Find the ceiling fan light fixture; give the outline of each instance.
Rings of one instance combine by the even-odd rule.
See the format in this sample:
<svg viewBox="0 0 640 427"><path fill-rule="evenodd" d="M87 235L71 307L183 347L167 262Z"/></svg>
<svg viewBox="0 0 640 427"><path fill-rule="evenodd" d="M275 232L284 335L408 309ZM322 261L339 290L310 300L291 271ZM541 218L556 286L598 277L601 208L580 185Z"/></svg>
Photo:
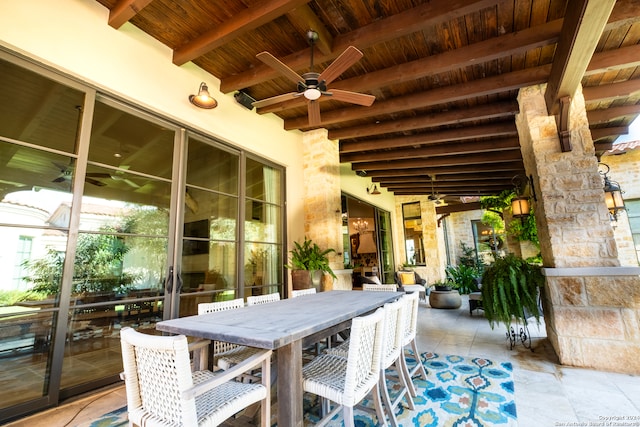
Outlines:
<svg viewBox="0 0 640 427"><path fill-rule="evenodd" d="M207 109L211 109L216 108L218 104L216 100L209 94L208 87L205 82L201 82L197 95L190 95L189 98L190 103L200 108Z"/></svg>
<svg viewBox="0 0 640 427"><path fill-rule="evenodd" d="M309 88L305 90L304 94L305 98L309 100L314 101L320 98L321 94L322 94L321 91L315 88Z"/></svg>

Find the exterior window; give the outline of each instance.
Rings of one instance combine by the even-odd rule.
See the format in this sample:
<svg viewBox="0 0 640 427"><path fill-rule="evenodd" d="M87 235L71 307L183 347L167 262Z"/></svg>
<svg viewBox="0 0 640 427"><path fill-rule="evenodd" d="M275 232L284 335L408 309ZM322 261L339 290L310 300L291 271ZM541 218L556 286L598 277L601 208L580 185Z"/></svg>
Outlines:
<svg viewBox="0 0 640 427"><path fill-rule="evenodd" d="M406 255L407 259L407 264L414 265L425 265L424 243L423 238L420 202L414 202L412 203L406 203L402 205Z"/></svg>
<svg viewBox="0 0 640 427"><path fill-rule="evenodd" d="M635 200L625 200L625 204L629 223L636 252L639 261L640 259L640 198Z"/></svg>
<svg viewBox="0 0 640 427"><path fill-rule="evenodd" d="M26 290L27 283L24 279L25 273L26 273L25 262L29 260L31 255L33 241L33 237L21 235L18 239L18 243L16 249L16 261L14 267L13 285L15 289Z"/></svg>

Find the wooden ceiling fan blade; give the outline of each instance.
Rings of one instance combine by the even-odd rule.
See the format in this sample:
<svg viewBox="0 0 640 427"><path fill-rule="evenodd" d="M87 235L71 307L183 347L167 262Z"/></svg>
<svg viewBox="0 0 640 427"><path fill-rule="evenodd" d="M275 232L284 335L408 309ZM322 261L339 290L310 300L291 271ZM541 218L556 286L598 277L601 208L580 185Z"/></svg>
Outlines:
<svg viewBox="0 0 640 427"><path fill-rule="evenodd" d="M106 184L102 182L95 179L89 177L85 177L85 180L86 182L96 186L105 186Z"/></svg>
<svg viewBox="0 0 640 427"><path fill-rule="evenodd" d="M371 106L375 100L375 96L371 95L337 89L331 89L326 93L334 99L340 101L351 103L364 106Z"/></svg>
<svg viewBox="0 0 640 427"><path fill-rule="evenodd" d="M284 94L275 96L261 100L253 102L252 105L256 108L260 108L287 101L294 99L302 95L301 93L295 92L292 92Z"/></svg>
<svg viewBox="0 0 640 427"><path fill-rule="evenodd" d="M280 73L295 83L304 83L305 81L301 76L285 64L283 63L270 53L265 51L260 53L255 56L264 63Z"/></svg>
<svg viewBox="0 0 640 427"><path fill-rule="evenodd" d="M350 46L319 75L319 81L324 81L327 86L338 77L346 70L362 58L363 54L360 50L352 46Z"/></svg>
<svg viewBox="0 0 640 427"><path fill-rule="evenodd" d="M308 101L308 117L310 126L316 126L320 125L321 121L320 110L320 103L317 101Z"/></svg>

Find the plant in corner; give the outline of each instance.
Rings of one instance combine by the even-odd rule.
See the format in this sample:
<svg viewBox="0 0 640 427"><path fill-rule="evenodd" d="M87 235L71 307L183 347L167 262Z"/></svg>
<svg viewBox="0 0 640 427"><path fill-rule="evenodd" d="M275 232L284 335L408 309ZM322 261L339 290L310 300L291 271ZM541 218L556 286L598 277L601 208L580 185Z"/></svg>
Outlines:
<svg viewBox="0 0 640 427"><path fill-rule="evenodd" d="M292 270L292 281L293 289L303 289L311 287L312 282L311 277L312 272L317 271L328 274L334 278L337 278L329 264L328 254L336 251L331 248L323 250L314 242L306 237L301 245L299 242L294 242L294 249L290 251L291 256L290 261L285 267Z"/></svg>
<svg viewBox="0 0 640 427"><path fill-rule="evenodd" d="M492 328L498 323L503 323L509 331L514 320L527 324L527 318L533 315L538 323L540 322L540 314L538 306L538 298L540 290L544 283L541 266L531 264L523 259L512 254L508 254L504 257L498 258L495 262L485 269L482 279L482 298L485 315Z"/></svg>

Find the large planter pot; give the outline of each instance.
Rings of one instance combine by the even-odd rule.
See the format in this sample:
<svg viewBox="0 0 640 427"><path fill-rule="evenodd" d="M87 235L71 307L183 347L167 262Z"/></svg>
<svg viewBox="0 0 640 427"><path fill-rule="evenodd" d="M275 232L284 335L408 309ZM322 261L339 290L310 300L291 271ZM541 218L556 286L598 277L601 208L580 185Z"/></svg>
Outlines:
<svg viewBox="0 0 640 427"><path fill-rule="evenodd" d="M312 276L310 270L291 270L292 285L292 289L295 290L307 289L312 287Z"/></svg>
<svg viewBox="0 0 640 427"><path fill-rule="evenodd" d="M444 291L432 290L429 295L429 303L432 308L449 309L458 309L461 305L461 296L457 290Z"/></svg>

